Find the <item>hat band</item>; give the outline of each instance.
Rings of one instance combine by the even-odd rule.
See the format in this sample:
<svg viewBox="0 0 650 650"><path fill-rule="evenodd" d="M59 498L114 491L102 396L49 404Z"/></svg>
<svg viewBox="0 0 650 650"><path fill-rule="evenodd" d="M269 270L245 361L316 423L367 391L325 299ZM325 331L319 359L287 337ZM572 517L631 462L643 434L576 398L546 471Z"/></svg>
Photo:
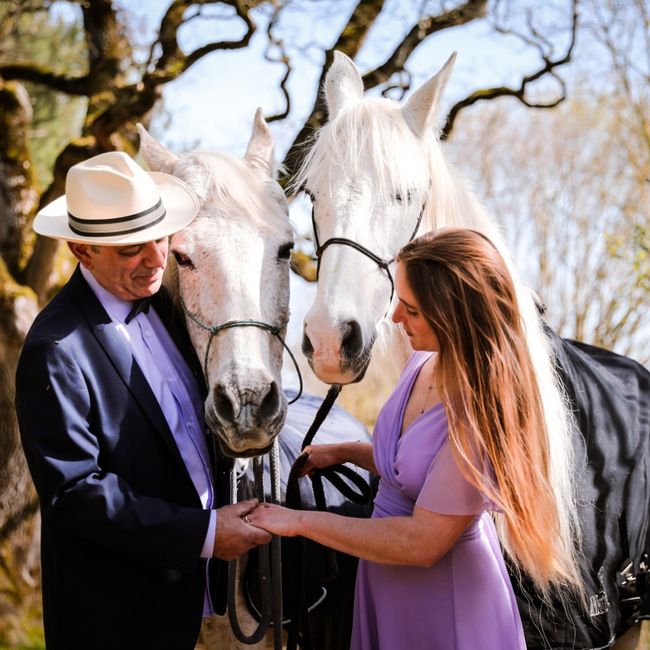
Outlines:
<svg viewBox="0 0 650 650"><path fill-rule="evenodd" d="M81 219L68 212L68 225L75 234L98 237L120 236L150 228L164 219L166 215L166 211L160 199L154 206L146 210L123 217L104 219Z"/></svg>

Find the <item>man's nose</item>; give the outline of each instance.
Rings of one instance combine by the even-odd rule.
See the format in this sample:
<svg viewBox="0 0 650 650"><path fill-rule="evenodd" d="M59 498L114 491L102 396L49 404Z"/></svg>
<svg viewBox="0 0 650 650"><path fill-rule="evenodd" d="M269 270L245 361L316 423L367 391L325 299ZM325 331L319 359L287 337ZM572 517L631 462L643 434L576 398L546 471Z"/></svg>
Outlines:
<svg viewBox="0 0 650 650"><path fill-rule="evenodd" d="M165 266L167 255L167 241L165 240L154 241L148 243L145 249L145 253L144 260L146 265L153 268Z"/></svg>

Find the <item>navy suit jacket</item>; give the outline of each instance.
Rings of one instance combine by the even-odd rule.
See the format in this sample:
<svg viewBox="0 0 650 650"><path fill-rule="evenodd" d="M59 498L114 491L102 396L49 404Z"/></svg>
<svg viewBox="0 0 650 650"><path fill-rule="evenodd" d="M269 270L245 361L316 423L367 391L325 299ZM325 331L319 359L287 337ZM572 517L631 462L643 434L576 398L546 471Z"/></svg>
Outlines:
<svg viewBox="0 0 650 650"><path fill-rule="evenodd" d="M193 649L200 630L206 581L206 562L200 558L209 520L174 441L159 404L125 342L77 268L69 282L37 317L26 339L17 369L16 406L24 450L40 500L42 519L42 582L45 631L47 650L155 648ZM163 288L152 303L205 391L200 367L179 316Z"/></svg>

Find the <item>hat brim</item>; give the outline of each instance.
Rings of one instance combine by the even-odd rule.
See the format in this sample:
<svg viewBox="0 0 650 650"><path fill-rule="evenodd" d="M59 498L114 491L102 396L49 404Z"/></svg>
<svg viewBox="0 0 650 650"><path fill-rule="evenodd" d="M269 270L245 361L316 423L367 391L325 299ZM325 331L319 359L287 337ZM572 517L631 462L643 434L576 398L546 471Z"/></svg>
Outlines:
<svg viewBox="0 0 650 650"><path fill-rule="evenodd" d="M47 205L37 214L33 224L34 231L41 235L72 242L106 245L130 245L154 241L178 232L191 223L198 213L200 204L196 194L182 181L171 175L158 172L147 172L156 184L166 213L164 219L150 227L135 232L112 236L83 236L75 232L69 227L67 201L65 196L60 197Z"/></svg>

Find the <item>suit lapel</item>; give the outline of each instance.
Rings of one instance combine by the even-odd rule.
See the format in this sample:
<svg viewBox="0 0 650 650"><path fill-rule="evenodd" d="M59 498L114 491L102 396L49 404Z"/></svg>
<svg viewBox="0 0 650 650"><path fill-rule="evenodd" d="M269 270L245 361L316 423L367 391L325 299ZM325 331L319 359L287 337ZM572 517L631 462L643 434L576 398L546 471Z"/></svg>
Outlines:
<svg viewBox="0 0 650 650"><path fill-rule="evenodd" d="M203 399L207 398L208 391L201 364L197 356L186 328L182 314L174 304L173 300L166 288L162 287L152 300L152 305L161 319L188 365L198 384L200 393ZM229 472L233 462L220 454L216 444L214 434L205 426L205 432L206 442L212 465L217 505L224 505L229 502L230 480Z"/></svg>
<svg viewBox="0 0 650 650"><path fill-rule="evenodd" d="M88 323L100 346L106 354L110 362L163 441L180 463L188 476L187 469L159 404L145 377L120 333L114 327L110 317L84 279L78 267L69 281L69 286L72 298L87 319Z"/></svg>
<svg viewBox="0 0 650 650"><path fill-rule="evenodd" d="M182 315L175 306L169 293L165 287L163 287L152 297L152 305L171 336L188 365L198 384L201 396L204 400L207 395L207 388L202 368L196 354L186 329Z"/></svg>

